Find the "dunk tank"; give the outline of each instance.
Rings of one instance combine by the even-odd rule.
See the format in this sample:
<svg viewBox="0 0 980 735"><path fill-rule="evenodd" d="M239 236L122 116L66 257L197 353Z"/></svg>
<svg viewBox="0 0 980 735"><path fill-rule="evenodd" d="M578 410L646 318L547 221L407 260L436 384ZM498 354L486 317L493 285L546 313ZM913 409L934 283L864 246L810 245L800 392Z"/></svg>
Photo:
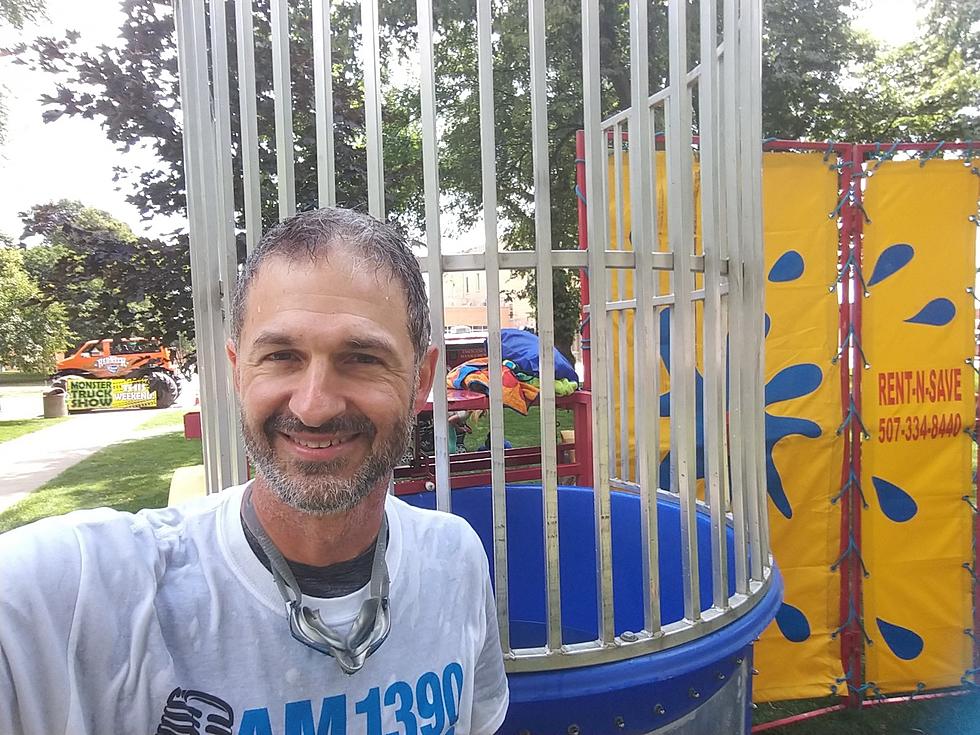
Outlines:
<svg viewBox="0 0 980 735"><path fill-rule="evenodd" d="M584 0L571 51L549 35L569 9L536 0L524 4L479 1L460 16L429 0L379 10L377 0L344 3L235 0L176 0L176 8L206 478L211 493L245 480L247 468L236 427L233 392L223 353L240 240L249 249L274 220L317 205L357 206L382 219L414 223L420 263L428 279L434 342L444 348L452 274L476 272L486 285L484 392L437 385L430 404L431 451L415 452L397 472L394 491L410 503L459 514L480 534L490 563L512 704L501 732L526 735L614 733L745 733L750 727L753 642L776 614L783 587L769 552L763 437L761 155L761 13L759 0L633 2L615 11ZM440 166L454 123L439 105L445 82L435 43L447 33L471 34L473 66L454 78L472 82L466 91L479 115L471 120L483 191L476 232L482 248L451 248L442 212L455 193L440 186ZM505 436L507 359L502 347L504 280L516 273L534 276L537 363L522 375L538 389L528 399L540 417L540 446L511 447ZM580 361L571 392L556 374L554 286L558 269L581 283ZM385 146L407 130L420 150L408 174L420 181L415 218L391 206L407 169L386 173ZM498 207L498 158L501 145L519 147L528 166L521 213ZM489 412L489 434L483 451L450 452L451 414L475 409ZM523 29L521 81L494 87L495 70L516 68L500 46L500 28ZM502 101L518 95L529 116L525 138L498 140ZM387 121L384 103L399 84L418 95L418 112L410 121ZM577 57L575 110L555 109L555 83ZM577 250L558 242L572 208L556 205L573 191L578 201ZM532 233L533 250L503 247L520 217ZM315 118L315 139L293 133L296 115ZM559 410L573 417L573 431L555 432ZM361 76L353 81L337 72L346 63ZM578 181L560 178L578 164Z"/></svg>

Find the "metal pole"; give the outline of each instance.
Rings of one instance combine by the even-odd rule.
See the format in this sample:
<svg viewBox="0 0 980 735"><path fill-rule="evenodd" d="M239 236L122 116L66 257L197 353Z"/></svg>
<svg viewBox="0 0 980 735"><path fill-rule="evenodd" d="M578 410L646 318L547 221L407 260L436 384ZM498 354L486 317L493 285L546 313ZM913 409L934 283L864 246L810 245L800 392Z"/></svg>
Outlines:
<svg viewBox="0 0 980 735"><path fill-rule="evenodd" d="M686 0L671 0L668 9L670 69L670 93L667 112L668 237L673 255L672 279L674 303L671 313L671 385L670 389L671 431L671 491L679 494L681 522L681 553L685 618L695 621L700 618L699 581L696 518L695 409L694 383L695 369L694 351L693 260L693 160L691 148L691 95L687 85Z"/></svg>
<svg viewBox="0 0 980 735"><path fill-rule="evenodd" d="M271 37L273 56L273 87L276 124L276 143L279 213L280 221L296 213L296 200L294 162L294 140L292 120L292 102L289 45L288 9L287 0L271 0Z"/></svg>
<svg viewBox="0 0 980 735"><path fill-rule="evenodd" d="M490 387L490 436L495 568L498 615L502 646L505 652L510 652L507 535L507 504L505 480L504 450L502 353L500 339L500 287L497 233L497 206L494 122L492 33L491 0L477 0L477 15L482 188L487 288L488 364Z"/></svg>
<svg viewBox="0 0 980 735"><path fill-rule="evenodd" d="M362 31L362 54L364 82L365 121L367 144L367 172L369 213L378 219L385 220L386 212L384 189L384 170L380 83L380 58L378 32L378 13L377 0L362 0L361 5Z"/></svg>
<svg viewBox="0 0 980 735"><path fill-rule="evenodd" d="M705 474L705 489L711 516L712 584L714 606L723 609L728 606L728 569L726 506L728 481L724 458L725 448L725 411L724 402L725 370L724 340L725 326L722 320L721 241L719 231L720 165L718 101L719 92L716 17L716 0L700 0L701 74L698 86L701 165L702 239L705 261L704 285L705 291L703 319L704 389L703 403Z"/></svg>
<svg viewBox="0 0 980 735"><path fill-rule="evenodd" d="M630 3L630 40L631 106L629 122L630 138L630 168L631 234L636 261L635 280L637 306L635 320L635 439L638 464L638 483L640 487L644 631L655 636L661 629L659 570L659 539L657 499L660 433L659 398L660 368L658 314L651 302L656 295L656 276L652 267L652 254L657 248L657 203L655 193L655 155L650 108L646 101L649 93L648 48L648 8L645 2Z"/></svg>
<svg viewBox="0 0 980 735"><path fill-rule="evenodd" d="M552 651L560 651L562 643L559 558L556 424L554 354L554 325L550 180L547 104L547 67L544 0L528 0L531 84L532 150L534 165L536 272L537 298L537 326L540 354L539 365L540 391L541 472L544 531L545 565L547 584L546 608L547 646Z"/></svg>
<svg viewBox="0 0 980 735"><path fill-rule="evenodd" d="M244 201L247 252L252 253L262 234L261 194L260 185L260 169L258 147L254 43L252 0L236 0L236 34L238 69L238 82Z"/></svg>
<svg viewBox="0 0 980 735"><path fill-rule="evenodd" d="M317 173L319 206L334 206L336 202L336 175L334 161L335 157L333 131L333 106L330 4L329 0L314 0L312 8L314 64L316 137L317 143Z"/></svg>
<svg viewBox="0 0 980 735"><path fill-rule="evenodd" d="M585 133L585 156L586 200L594 204L587 209L589 254L590 321L592 374L593 454L597 581L597 592L599 611L599 639L603 644L612 642L614 637L611 552L611 512L609 451L610 428L608 416L609 396L607 361L607 279L605 265L605 249L608 233L603 182L606 163L605 138L601 126L601 77L599 60L599 0L582 0L583 90Z"/></svg>
<svg viewBox="0 0 980 735"><path fill-rule="evenodd" d="M432 0L417 0L417 16L419 27L419 47L421 71L420 85L421 89L423 164L430 303L430 310L434 338L438 341L445 332L442 259L439 199L440 191L438 167L438 145L436 137L435 90L432 38ZM446 367L445 350L440 350L436 367L436 378L433 389L433 425L435 460L437 509L451 513L451 489L449 471L448 436L448 407L445 383Z"/></svg>

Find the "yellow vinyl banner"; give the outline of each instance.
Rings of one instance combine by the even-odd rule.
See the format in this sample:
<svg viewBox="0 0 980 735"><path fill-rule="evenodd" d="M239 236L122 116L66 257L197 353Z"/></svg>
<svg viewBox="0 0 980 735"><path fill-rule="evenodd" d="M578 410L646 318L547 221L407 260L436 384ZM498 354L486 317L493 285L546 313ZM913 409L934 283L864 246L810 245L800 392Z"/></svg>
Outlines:
<svg viewBox="0 0 980 735"><path fill-rule="evenodd" d="M861 553L870 576L863 580L864 626L871 643L866 648L866 679L877 693L958 685L972 658L972 639L963 632L972 628L972 580L970 576L973 510L963 497L971 495L971 438L964 430L972 426L975 412L974 377L970 364L974 351L975 225L967 219L977 211L980 179L959 161L932 160L921 166L919 161L886 162L867 180L864 207L871 221L864 225L863 273L867 283L863 306L862 344L869 366L862 374L862 418L870 436L862 445L861 487L868 506L862 513Z"/></svg>
<svg viewBox="0 0 980 735"><path fill-rule="evenodd" d="M635 309L613 310L610 316L610 342L613 390L610 399L611 454L610 463L612 476L635 483L637 470L635 439ZM617 153L611 148L607 163L609 241L611 251L632 251L630 204L630 165L628 149ZM662 306L655 309L656 332L660 342L660 365L657 385L660 413L658 468L661 488L669 489L669 457L670 443L669 390L670 308ZM657 209L655 251L668 252L666 154L659 150L655 155ZM629 301L635 297L633 269L609 269L608 291L611 301ZM703 303L698 300L695 304L695 357L697 373L698 406L701 400L703 365ZM697 484L699 496L703 499L703 477L704 471L702 418L699 410L697 437ZM693 203L696 222L700 222L700 165L695 161L693 172ZM670 293L669 273L664 270L656 280L657 294ZM695 234L695 254L703 253L699 226ZM696 274L696 288L703 286L703 274Z"/></svg>
<svg viewBox="0 0 980 735"><path fill-rule="evenodd" d="M834 498L840 492L843 446L835 432L842 418L840 364L833 364L838 344L839 309L836 291L838 228L832 213L838 200L837 174L819 153L765 153L763 171L763 201L766 287L766 455L772 552L785 584L784 602L773 624L765 631L755 649L755 667L761 673L752 686L756 702L829 695L842 675L839 642L831 636L839 624L840 578L831 568L839 554L841 514Z"/></svg>
<svg viewBox="0 0 980 735"><path fill-rule="evenodd" d="M109 379L103 380L81 379L70 379L66 381L67 393L67 409L72 412L95 410L157 407L157 394L152 391L147 378L134 378L132 379Z"/></svg>

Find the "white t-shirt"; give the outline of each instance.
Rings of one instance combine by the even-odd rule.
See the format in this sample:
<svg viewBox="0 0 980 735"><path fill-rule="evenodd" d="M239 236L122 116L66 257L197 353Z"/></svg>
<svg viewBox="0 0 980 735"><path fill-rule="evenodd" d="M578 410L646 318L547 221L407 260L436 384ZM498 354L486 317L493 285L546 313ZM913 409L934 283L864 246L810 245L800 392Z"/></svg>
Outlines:
<svg viewBox="0 0 980 735"><path fill-rule="evenodd" d="M0 732L4 735L105 735L112 733L243 735L381 735L392 733L483 735L495 732L505 717L508 696L486 557L476 534L465 521L449 514L417 509L393 497L387 498L391 628L388 638L355 675L345 676L335 660L294 640L274 580L249 548L240 523L241 486L181 507L128 514L102 509L53 518L0 535ZM304 598L332 628L352 622L368 592L367 587L348 596L326 600Z"/></svg>

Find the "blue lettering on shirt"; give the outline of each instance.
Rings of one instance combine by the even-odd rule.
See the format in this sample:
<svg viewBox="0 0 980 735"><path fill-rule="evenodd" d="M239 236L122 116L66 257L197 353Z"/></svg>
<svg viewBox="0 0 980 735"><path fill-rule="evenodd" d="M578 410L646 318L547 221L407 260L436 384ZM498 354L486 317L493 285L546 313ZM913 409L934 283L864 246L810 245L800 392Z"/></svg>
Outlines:
<svg viewBox="0 0 980 735"><path fill-rule="evenodd" d="M380 687L372 687L364 698L355 703L351 734L362 733L369 735L453 735L459 715L458 709L463 687L463 670L459 663L453 662L445 667L441 676L434 672L424 672L413 685L408 682L399 680L389 685L382 696ZM268 708L252 708L243 713L237 735L276 735L281 732L285 735L347 735L348 704L346 695L342 694L323 698L315 725L313 704L310 699L285 703L283 731L273 730ZM399 726L394 732L382 733L383 711L390 710Z"/></svg>

